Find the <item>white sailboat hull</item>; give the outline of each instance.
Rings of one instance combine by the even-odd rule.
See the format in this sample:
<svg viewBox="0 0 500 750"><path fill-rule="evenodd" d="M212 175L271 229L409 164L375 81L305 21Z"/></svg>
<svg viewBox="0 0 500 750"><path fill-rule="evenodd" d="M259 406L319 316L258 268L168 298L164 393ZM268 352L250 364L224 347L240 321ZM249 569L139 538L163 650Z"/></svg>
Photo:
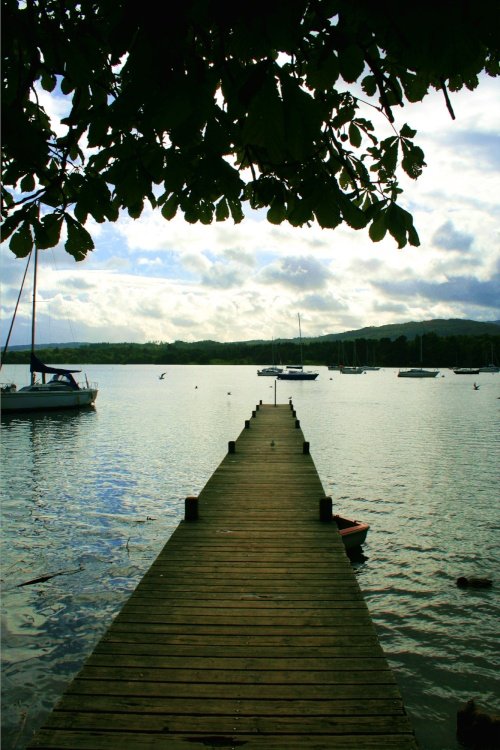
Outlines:
<svg viewBox="0 0 500 750"><path fill-rule="evenodd" d="M95 402L98 392L96 387L81 388L77 390L52 388L48 384L29 386L18 391L2 391L0 405L2 413L20 412L24 411L83 408L91 405Z"/></svg>

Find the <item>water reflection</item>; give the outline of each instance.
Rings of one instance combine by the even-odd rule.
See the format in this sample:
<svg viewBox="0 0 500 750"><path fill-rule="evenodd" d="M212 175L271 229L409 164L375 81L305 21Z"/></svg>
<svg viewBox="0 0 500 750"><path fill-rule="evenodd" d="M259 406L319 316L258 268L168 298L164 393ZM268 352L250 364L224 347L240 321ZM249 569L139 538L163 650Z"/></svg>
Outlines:
<svg viewBox="0 0 500 750"><path fill-rule="evenodd" d="M164 367L98 367L92 375L100 384L99 400L93 411L3 418L1 428L3 542L4 674L4 748L12 747L24 721L21 737L25 740L63 688L181 519L184 497L199 492L226 452L227 442L236 438L258 401L271 402L273 394L252 367L170 367L164 381L157 380ZM278 402L286 402L290 393L326 493L332 496L337 513L369 522L370 530L360 558L352 561L390 663L396 667L396 674L422 750L454 750L456 708L473 694L492 709L498 708L498 586L489 591L458 590L455 581L459 575L495 576L500 563L497 539L500 528L498 497L498 377L485 374L478 393L454 376L426 383L401 381L393 371L369 373L362 378L350 378L322 369L316 382L278 385ZM16 588L17 584L47 573L64 573L39 584Z"/></svg>

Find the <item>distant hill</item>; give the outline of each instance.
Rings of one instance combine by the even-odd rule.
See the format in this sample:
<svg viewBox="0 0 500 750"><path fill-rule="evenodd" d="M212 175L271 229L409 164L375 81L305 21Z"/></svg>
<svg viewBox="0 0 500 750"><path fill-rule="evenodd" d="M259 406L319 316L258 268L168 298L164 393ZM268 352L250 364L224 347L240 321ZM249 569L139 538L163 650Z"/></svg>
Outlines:
<svg viewBox="0 0 500 750"><path fill-rule="evenodd" d="M314 339L318 341L333 341L359 338L379 340L385 338L392 340L405 336L408 340L412 340L418 335L433 333L441 337L462 336L500 335L500 321L482 322L472 320L454 319L435 319L421 322L412 322L397 324L389 324L376 327L372 326L336 334L328 334Z"/></svg>
<svg viewBox="0 0 500 750"><path fill-rule="evenodd" d="M360 339L375 340L385 339L395 340L404 335L410 341L423 334L434 333L440 337L465 336L500 335L500 321L482 322L465 319L435 319L426 321L391 324L380 326L373 326L315 337L302 337L303 343L325 342ZM299 341L299 337L291 339L275 339L275 343L286 341ZM238 342L240 343L259 344L266 343L262 341Z"/></svg>

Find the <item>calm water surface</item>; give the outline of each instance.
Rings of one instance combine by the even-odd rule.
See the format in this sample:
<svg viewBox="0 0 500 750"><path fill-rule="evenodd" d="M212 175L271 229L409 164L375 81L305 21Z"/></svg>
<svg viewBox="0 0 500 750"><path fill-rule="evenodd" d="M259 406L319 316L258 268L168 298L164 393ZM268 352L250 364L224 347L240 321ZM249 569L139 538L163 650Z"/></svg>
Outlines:
<svg viewBox="0 0 500 750"><path fill-rule="evenodd" d="M95 410L46 416L3 417L1 426L3 723L2 750L22 750L182 518L185 496L198 494L227 451L227 442L237 438L258 402L273 403L275 380L256 376L256 367L205 366L88 366L88 376L100 384ZM355 563L357 576L378 630L383 647L395 673L422 750L457 750L455 719L458 706L472 696L490 710L500 710L499 669L500 512L498 476L500 449L500 374L457 376L447 369L436 380L400 380L392 369L352 377L321 368L317 382L276 382L278 404L292 399L325 489L341 512L367 521L371 526L362 561ZM491 590L460 590L454 583L458 575L489 576L495 580ZM29 376L25 367L4 367L0 378L24 384ZM42 582L20 585L45 576L54 576ZM473 391L473 378L481 385Z"/></svg>

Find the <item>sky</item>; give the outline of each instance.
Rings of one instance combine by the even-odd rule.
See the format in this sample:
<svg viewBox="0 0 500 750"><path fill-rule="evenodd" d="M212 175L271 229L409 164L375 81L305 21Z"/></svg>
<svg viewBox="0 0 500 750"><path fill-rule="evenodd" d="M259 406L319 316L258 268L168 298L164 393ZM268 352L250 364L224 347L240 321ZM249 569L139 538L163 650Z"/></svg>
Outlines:
<svg viewBox="0 0 500 750"><path fill-rule="evenodd" d="M412 213L422 245L400 249L391 237L372 244L367 230L307 228L270 225L260 211L248 215L238 226L232 222L192 225L177 217L169 222L147 208L137 221L125 215L115 224L87 223L96 247L86 260L78 263L60 247L40 252L37 301L37 343L92 342L160 342L213 340L222 342L297 337L299 313L303 336L312 337L370 326L443 318L458 318L485 321L500 320L500 79L484 77L476 90L451 94L456 120L451 119L441 93L433 93L423 101L395 112L398 127L406 122L417 131L416 142L425 152L427 166L417 182L402 176L403 197L400 204ZM6 244L0 247L1 293L1 341L3 347L27 262L14 256ZM26 284L9 345L27 345L30 341L31 287ZM45 109L56 114L61 103L43 92ZM378 134L385 137L382 117Z"/></svg>

